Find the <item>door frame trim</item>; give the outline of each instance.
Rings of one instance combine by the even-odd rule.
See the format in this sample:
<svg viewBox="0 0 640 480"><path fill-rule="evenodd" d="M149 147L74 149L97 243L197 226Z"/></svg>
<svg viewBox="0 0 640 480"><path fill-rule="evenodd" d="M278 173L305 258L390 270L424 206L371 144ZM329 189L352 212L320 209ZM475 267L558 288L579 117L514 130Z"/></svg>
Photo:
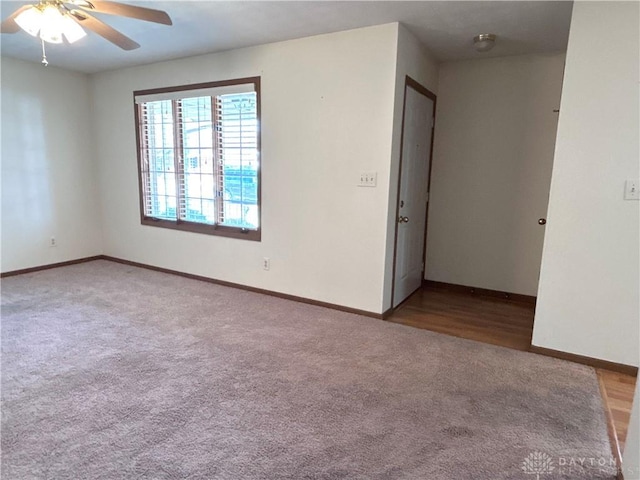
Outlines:
<svg viewBox="0 0 640 480"><path fill-rule="evenodd" d="M393 259L391 293L391 302L390 309L395 310L394 304L396 273L398 230L398 224L397 219L399 215L400 195L401 181L403 158L403 147L405 128L405 114L408 88L412 88L420 94L425 96L433 101L433 120L430 150L430 157L427 189L430 193L432 165L433 167L433 151L435 132L436 109L437 99L436 95L410 76L406 74L403 96L403 101L400 142L400 154L398 172L398 177L395 215L393 221L395 226ZM425 229L423 239L423 252L422 259L424 266L421 275L423 281L426 267L426 247L429 207L431 203L431 198L429 198L425 215Z"/></svg>

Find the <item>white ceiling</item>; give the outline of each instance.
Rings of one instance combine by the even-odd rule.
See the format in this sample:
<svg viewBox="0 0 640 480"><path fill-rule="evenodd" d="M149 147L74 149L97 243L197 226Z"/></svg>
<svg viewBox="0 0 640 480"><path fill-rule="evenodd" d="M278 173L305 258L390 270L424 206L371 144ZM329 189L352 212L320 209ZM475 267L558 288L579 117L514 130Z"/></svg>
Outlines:
<svg viewBox="0 0 640 480"><path fill-rule="evenodd" d="M123 2L167 11L173 20L173 27L106 15L95 15L140 44L141 48L127 53L93 33L72 45L46 45L50 65L89 73L189 56L398 21L406 25L440 61L480 57L566 51L572 4L567 1L256 1L178 1L129 1ZM38 62L41 58L41 47L38 40L21 31L15 34L2 34L0 40L2 55ZM496 47L489 53L479 54L472 48L472 37L480 33L495 33L498 37ZM0 12L3 20L20 6L32 2L0 0Z"/></svg>

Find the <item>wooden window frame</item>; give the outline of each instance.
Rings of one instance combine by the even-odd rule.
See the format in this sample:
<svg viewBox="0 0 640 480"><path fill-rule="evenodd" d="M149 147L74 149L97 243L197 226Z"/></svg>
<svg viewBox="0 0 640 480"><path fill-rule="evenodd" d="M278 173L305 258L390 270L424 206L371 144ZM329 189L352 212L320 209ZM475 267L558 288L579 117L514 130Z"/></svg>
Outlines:
<svg viewBox="0 0 640 480"><path fill-rule="evenodd" d="M261 145L261 103L260 76L220 81L135 91L133 92L137 159L140 220L142 225L158 227L190 232L255 241L261 241L262 222L261 179L262 164ZM142 140L141 136L142 126L140 120L140 106L135 101L136 96L177 92L220 87L253 83L256 95L257 136L256 141L258 156L257 181L257 194L258 226L256 230L218 224L208 224L181 220L177 212L177 220L162 219L145 215L145 203L144 198L146 191L142 169ZM180 162L184 170L184 159L174 156L176 164ZM217 213L221 207L216 197L215 208ZM176 211L180 210L179 197L176 201ZM176 167L176 178L180 175L180 169ZM178 197L180 192L175 191Z"/></svg>

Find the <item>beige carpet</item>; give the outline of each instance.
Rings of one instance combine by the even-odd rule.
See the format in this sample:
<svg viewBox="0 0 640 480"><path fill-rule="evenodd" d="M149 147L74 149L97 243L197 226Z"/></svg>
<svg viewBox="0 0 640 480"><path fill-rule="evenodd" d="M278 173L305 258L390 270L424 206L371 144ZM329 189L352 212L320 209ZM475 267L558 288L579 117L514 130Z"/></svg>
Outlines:
<svg viewBox="0 0 640 480"><path fill-rule="evenodd" d="M450 337L395 324L104 261L95 262L3 279L2 286L2 479L536 479L613 479L608 463L611 455L596 377L591 369L570 363Z"/></svg>

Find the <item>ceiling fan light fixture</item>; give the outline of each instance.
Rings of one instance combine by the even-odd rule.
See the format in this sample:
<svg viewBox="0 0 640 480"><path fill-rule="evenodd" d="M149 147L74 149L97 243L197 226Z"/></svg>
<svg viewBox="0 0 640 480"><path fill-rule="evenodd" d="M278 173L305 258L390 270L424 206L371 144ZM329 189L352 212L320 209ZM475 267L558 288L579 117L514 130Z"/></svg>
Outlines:
<svg viewBox="0 0 640 480"><path fill-rule="evenodd" d="M481 52L487 52L491 50L495 46L496 36L495 34L480 34L475 36L473 40L476 51Z"/></svg>
<svg viewBox="0 0 640 480"><path fill-rule="evenodd" d="M38 36L46 42L59 44L63 42L63 35L70 44L86 36L85 30L67 14L60 11L60 10L55 4L50 4L43 7L39 5L26 10L15 18L15 22L26 32L33 36Z"/></svg>
<svg viewBox="0 0 640 480"><path fill-rule="evenodd" d="M79 40L87 35L84 29L77 23L67 14L63 16L61 23L62 27L62 32L68 43L73 43Z"/></svg>
<svg viewBox="0 0 640 480"><path fill-rule="evenodd" d="M36 37L41 28L43 20L43 12L35 6L24 11L18 15L15 19L15 23L23 30L29 34Z"/></svg>
<svg viewBox="0 0 640 480"><path fill-rule="evenodd" d="M44 9L42 15L42 23L40 31L40 38L49 43L62 43L63 39L62 37L63 31L64 16L56 6L48 5Z"/></svg>

